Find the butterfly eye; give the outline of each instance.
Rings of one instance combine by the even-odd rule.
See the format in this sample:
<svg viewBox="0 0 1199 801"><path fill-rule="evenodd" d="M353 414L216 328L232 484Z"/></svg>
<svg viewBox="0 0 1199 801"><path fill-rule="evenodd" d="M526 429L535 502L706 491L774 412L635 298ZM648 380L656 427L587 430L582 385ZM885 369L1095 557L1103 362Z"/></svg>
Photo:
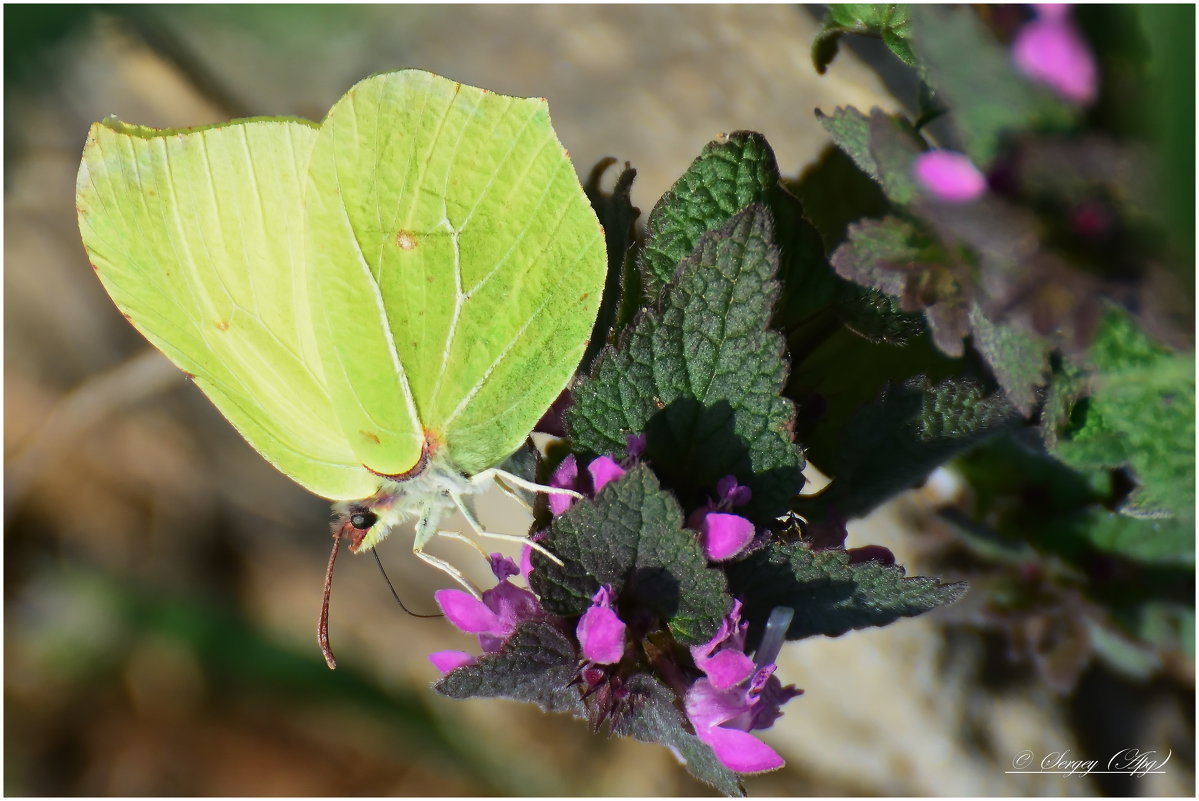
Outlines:
<svg viewBox="0 0 1199 801"><path fill-rule="evenodd" d="M377 515L372 512L366 511L356 512L350 516L350 524L356 529L365 531L371 528L377 520Z"/></svg>

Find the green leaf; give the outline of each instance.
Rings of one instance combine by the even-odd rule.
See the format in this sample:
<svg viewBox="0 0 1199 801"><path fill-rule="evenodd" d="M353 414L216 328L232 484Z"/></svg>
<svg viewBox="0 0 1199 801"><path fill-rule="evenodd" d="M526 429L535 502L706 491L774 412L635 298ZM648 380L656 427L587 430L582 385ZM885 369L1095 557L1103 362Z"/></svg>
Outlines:
<svg viewBox="0 0 1199 801"><path fill-rule="evenodd" d="M612 718L612 733L632 737L640 741L660 743L669 747L692 775L729 797L744 797L744 790L737 775L723 766L710 748L689 731L682 715L676 706L674 694L659 681L647 674L635 674L624 683L623 689L627 694L625 703L630 711Z"/></svg>
<svg viewBox="0 0 1199 801"><path fill-rule="evenodd" d="M819 159L807 166L792 189L802 203L806 217L817 231L825 246L827 253L831 253L845 238L848 225L863 218L884 216L889 207L879 185L860 169L844 151L833 145L825 147Z"/></svg>
<svg viewBox="0 0 1199 801"><path fill-rule="evenodd" d="M982 355L1011 402L1026 417L1030 416L1038 399L1038 390L1048 382L1050 346L1041 338L1023 329L1010 324L994 323L988 319L977 304L972 304L969 314L973 346Z"/></svg>
<svg viewBox="0 0 1199 801"><path fill-rule="evenodd" d="M657 612L668 624L676 639L685 644L703 643L713 636L731 605L722 571L709 567L695 532L683 529L683 513L671 494L663 492L650 469L642 463L600 491L594 501L580 501L554 520L544 545L565 563L561 566L534 552L531 585L547 612L568 617L583 614L600 585L611 585L619 600L619 609Z"/></svg>
<svg viewBox="0 0 1199 801"><path fill-rule="evenodd" d="M708 143L682 176L661 198L650 213L647 223L646 243L640 262L647 297L652 298L673 278L679 262L690 254L704 234L725 226L731 217L752 203L768 204L776 191L779 177L773 153L760 133L741 131Z"/></svg>
<svg viewBox="0 0 1199 801"><path fill-rule="evenodd" d="M1095 509L1088 516L1083 528L1088 539L1096 548L1142 562L1173 564L1193 564L1194 558L1195 525L1192 518L1142 519L1112 513L1102 509Z"/></svg>
<svg viewBox="0 0 1199 801"><path fill-rule="evenodd" d="M821 466L834 477L832 482L820 495L800 499L795 509L811 520L819 520L830 513L850 518L861 516L899 492L920 484L938 465L994 435L1019 425L1020 416L999 392L988 395L980 385L968 379L948 379L932 387L924 377L917 377L884 393L879 401L859 410L845 427L845 434L831 464Z"/></svg>
<svg viewBox="0 0 1199 801"><path fill-rule="evenodd" d="M875 344L884 344L903 347L926 331L923 315L902 310L897 299L876 289L855 286L853 292L843 299L839 312L840 318L850 330Z"/></svg>
<svg viewBox="0 0 1199 801"><path fill-rule="evenodd" d="M565 417L575 448L589 454L624 453L627 434L646 434L646 456L666 485L675 490L687 509L704 502L720 478L731 474L752 490L753 500L739 512L761 522L783 513L802 484L802 454L792 440L793 404L779 396L787 375L781 336L764 328L779 290L774 277L779 254L772 241L768 210L756 204L733 217L723 228L704 235L655 306L641 313L614 348L605 349L574 393L575 402Z"/></svg>
<svg viewBox="0 0 1199 801"><path fill-rule="evenodd" d="M849 226L847 239L832 256L831 262L839 275L860 285L876 289L898 298L908 295L908 283L917 278L929 249L929 244L912 224L893 216L880 219L868 219Z"/></svg>
<svg viewBox="0 0 1199 801"><path fill-rule="evenodd" d="M910 11L908 6L899 4L829 4L824 27L813 44L812 57L817 72L823 74L837 53L839 38L845 34L854 34L880 37L893 53L909 66L915 66L915 60L907 41L910 31Z"/></svg>
<svg viewBox="0 0 1199 801"><path fill-rule="evenodd" d="M1065 380L1055 382L1047 408L1057 416L1046 418L1047 442L1052 453L1065 463L1080 470L1127 468L1138 485L1120 512L1135 517L1174 516L1194 520L1195 451L1195 364L1193 354L1175 353L1151 341L1124 311L1110 309L1083 364L1068 364Z"/></svg>
<svg viewBox="0 0 1199 801"><path fill-rule="evenodd" d="M887 625L902 617L912 617L957 600L966 590L966 584L943 584L934 578L917 577L907 578L903 567L871 561L850 565L850 554L842 550L813 551L797 543L773 543L732 566L729 572L730 589L745 605L744 617L751 620L764 620L775 606L788 606L796 611L786 638L799 639L814 635L839 636L853 629Z"/></svg>
<svg viewBox="0 0 1199 801"><path fill-rule="evenodd" d="M899 205L907 205L918 191L911 169L916 156L925 149L924 140L902 115L890 115L877 108L873 109L869 118L853 107L838 107L830 117L817 110L817 117L837 146L847 154L860 169L880 184L891 201Z"/></svg>
<svg viewBox="0 0 1199 801"><path fill-rule="evenodd" d="M626 270L632 245L636 242L636 220L641 211L632 205L630 194L636 171L627 164L619 174L611 191L602 190L599 184L605 172L617 161L610 157L600 161L593 169L583 188L604 230L608 265L603 297L589 344L578 369L585 372L597 354L619 331L632 315L623 311L626 307L639 305L641 290L639 278L635 270Z"/></svg>
<svg viewBox="0 0 1199 801"><path fill-rule="evenodd" d="M986 28L976 12L968 7L926 6L912 6L911 44L926 80L949 110L949 118L961 136L966 152L980 169L987 170L997 156L1002 136L1042 127L1059 127L1071 122L1072 112L1045 89L1031 82L1017 71L1010 54Z"/></svg>
<svg viewBox="0 0 1199 801"><path fill-rule="evenodd" d="M895 203L902 206L908 204L916 196L918 189L913 172L913 165L917 156L925 150L925 143L920 135L905 118L899 115L889 115L876 108L872 110L870 121L870 152L875 162L884 192Z"/></svg>
<svg viewBox="0 0 1199 801"><path fill-rule="evenodd" d="M533 621L521 623L496 653L481 655L475 663L456 668L432 686L435 691L450 698L491 697L505 698L535 704L545 711L569 712L580 718L586 718L586 711L578 689L570 684L576 676L579 658L571 641L549 623Z"/></svg>
<svg viewBox="0 0 1199 801"><path fill-rule="evenodd" d="M873 156L870 151L870 120L855 107L836 107L831 116L823 114L818 108L815 112L818 120L830 135L833 141L843 152L849 156L857 167L877 182L881 183L881 178Z"/></svg>

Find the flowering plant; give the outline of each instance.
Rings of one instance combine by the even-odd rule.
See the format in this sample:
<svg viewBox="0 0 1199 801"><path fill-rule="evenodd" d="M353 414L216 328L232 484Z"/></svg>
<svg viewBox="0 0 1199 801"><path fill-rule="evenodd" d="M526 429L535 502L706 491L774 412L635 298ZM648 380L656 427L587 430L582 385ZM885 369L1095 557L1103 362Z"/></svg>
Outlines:
<svg viewBox="0 0 1199 801"><path fill-rule="evenodd" d="M607 235L610 280L579 379L545 418L544 429L565 437L525 476L583 496L551 495L533 525L539 548L517 565L493 556L497 584L477 599L453 589L437 594L448 619L479 642L481 653L434 653L444 695L509 697L585 718L596 729L666 745L696 777L727 794L741 794L740 775L776 769L784 760L763 736L783 713L802 714L798 689L777 674L784 642L890 623L956 601L965 585L906 575L889 550L868 544L846 549L846 525L953 459L1019 439L1030 476L1069 489L1044 523L1020 518L1020 532L1000 514L1009 487L964 457L958 464L980 488L979 521L957 515L964 539L993 523L1030 543L1019 559L1023 576L1052 576L1051 571L1025 570L1040 548L1079 556L1192 560L1194 466L1149 436L1161 420L1193 435L1193 367L1178 350L1180 300L1153 289L1169 276L1169 247L1148 259L1123 245L1144 219L1133 213L1145 154L1088 126L1084 114L1104 101L1104 73L1073 10L1043 8L991 19L970 8L834 5L813 54L822 71L846 34L876 34L922 81L918 118L849 108L820 116L836 147L797 181L784 182L764 136L740 131L709 144L638 228L628 192L635 173L626 166L610 192L599 187L611 159L594 170L587 188ZM806 457L834 478L819 494L801 495ZM1072 532L1066 549L1054 523Z"/></svg>

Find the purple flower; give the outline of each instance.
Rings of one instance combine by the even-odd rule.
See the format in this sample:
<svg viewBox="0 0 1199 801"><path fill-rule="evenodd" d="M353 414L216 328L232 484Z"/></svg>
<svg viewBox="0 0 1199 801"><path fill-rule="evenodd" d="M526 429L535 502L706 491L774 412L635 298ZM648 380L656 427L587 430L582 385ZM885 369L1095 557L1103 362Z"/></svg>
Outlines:
<svg viewBox="0 0 1199 801"><path fill-rule="evenodd" d="M590 463L587 468L592 477L593 493L597 495L605 485L619 478L625 474L625 470L614 459L606 455L597 458Z"/></svg>
<svg viewBox="0 0 1199 801"><path fill-rule="evenodd" d="M549 480L549 487L577 490L579 482L577 459L573 453L565 458L554 471ZM575 499L567 495L557 494L548 494L548 503L552 515L557 516L563 513L573 505Z"/></svg>
<svg viewBox="0 0 1199 801"><path fill-rule="evenodd" d="M706 675L694 682L685 695L684 706L700 740L710 746L721 763L730 770L741 773L753 773L776 769L783 765L783 757L749 732L770 727L781 715L781 705L802 692L791 686L784 687L774 674L776 667L774 663L792 614L791 608L779 607L772 612L754 662L744 652L746 624L740 620L741 603L736 601L711 642L691 648L697 667Z"/></svg>
<svg viewBox="0 0 1199 801"><path fill-rule="evenodd" d="M577 460L574 454L569 454L559 465L551 476L549 486L556 488L567 489L594 496L606 485L624 475L625 469L610 456L605 455L593 460L587 465L587 476L580 475ZM550 494L548 498L551 514L557 516L563 513L572 506L577 499L569 496L558 494Z"/></svg>
<svg viewBox="0 0 1199 801"><path fill-rule="evenodd" d="M938 200L949 203L966 203L974 200L983 194L987 185L986 179L965 154L947 150L931 150L920 154L916 159L913 166L913 173L916 179Z"/></svg>
<svg viewBox="0 0 1199 801"><path fill-rule="evenodd" d="M433 653L428 656L429 660L444 676L461 666L475 663L475 657L468 652L453 650L446 650Z"/></svg>
<svg viewBox="0 0 1199 801"><path fill-rule="evenodd" d="M703 645L690 647L696 665L708 678L716 689L724 689L735 685L748 678L754 667L754 661L744 653L746 634L748 623L740 621L741 602L735 599L731 612L726 616L714 637Z"/></svg>
<svg viewBox="0 0 1199 801"><path fill-rule="evenodd" d="M1087 44L1069 17L1068 4L1043 4L1034 6L1038 16L1022 28L1017 35L1012 48L1013 58L1018 69L1031 79L1048 86L1064 98L1072 102L1085 105L1094 100L1097 94L1097 70L1094 58Z"/></svg>
<svg viewBox="0 0 1199 801"><path fill-rule="evenodd" d="M521 622L544 618L544 613L536 596L528 590L516 586L506 579L520 573L520 568L512 560L494 553L490 558L492 569L498 580L494 587L483 592L481 600L464 591L453 589L438 590L433 596L451 623L464 632L477 635L481 647L486 654L496 652ZM443 673L474 660L469 655L459 651L441 651L430 655L430 661Z"/></svg>
<svg viewBox="0 0 1199 801"><path fill-rule="evenodd" d="M687 527L699 532L701 542L709 561L724 561L742 552L754 537L756 530L752 522L741 516L729 513L732 508L744 505L753 497L750 488L738 484L735 476L730 475L720 480L717 485L718 499L715 503L709 501L706 509L697 510L688 517Z"/></svg>
<svg viewBox="0 0 1199 801"><path fill-rule="evenodd" d="M626 626L619 618L612 608L614 593L609 585L604 585L593 597L593 603L579 620L576 633L585 659L598 664L613 664L620 661L623 655Z"/></svg>

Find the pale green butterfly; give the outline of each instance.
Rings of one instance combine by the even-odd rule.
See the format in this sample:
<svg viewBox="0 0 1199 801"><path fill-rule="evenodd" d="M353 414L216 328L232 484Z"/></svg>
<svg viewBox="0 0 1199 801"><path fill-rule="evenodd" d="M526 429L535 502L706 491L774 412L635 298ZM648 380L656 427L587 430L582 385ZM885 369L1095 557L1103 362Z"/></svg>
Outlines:
<svg viewBox="0 0 1199 801"><path fill-rule="evenodd" d="M342 535L355 551L372 548L405 518L416 517L414 552L476 592L459 570L422 550L438 530L444 515L460 509L478 534L485 533L464 498L496 481L540 492L550 490L498 470L569 381L583 354L601 299L607 260L602 229L551 126L545 99L511 98L421 71L406 70L367 77L343 96L319 125L299 118L257 118L192 129L157 130L108 119L92 126L77 176L77 204L83 244L100 279L122 313L198 385L252 446L284 474L334 503L334 536L318 633L327 659L327 605L333 564Z"/></svg>

